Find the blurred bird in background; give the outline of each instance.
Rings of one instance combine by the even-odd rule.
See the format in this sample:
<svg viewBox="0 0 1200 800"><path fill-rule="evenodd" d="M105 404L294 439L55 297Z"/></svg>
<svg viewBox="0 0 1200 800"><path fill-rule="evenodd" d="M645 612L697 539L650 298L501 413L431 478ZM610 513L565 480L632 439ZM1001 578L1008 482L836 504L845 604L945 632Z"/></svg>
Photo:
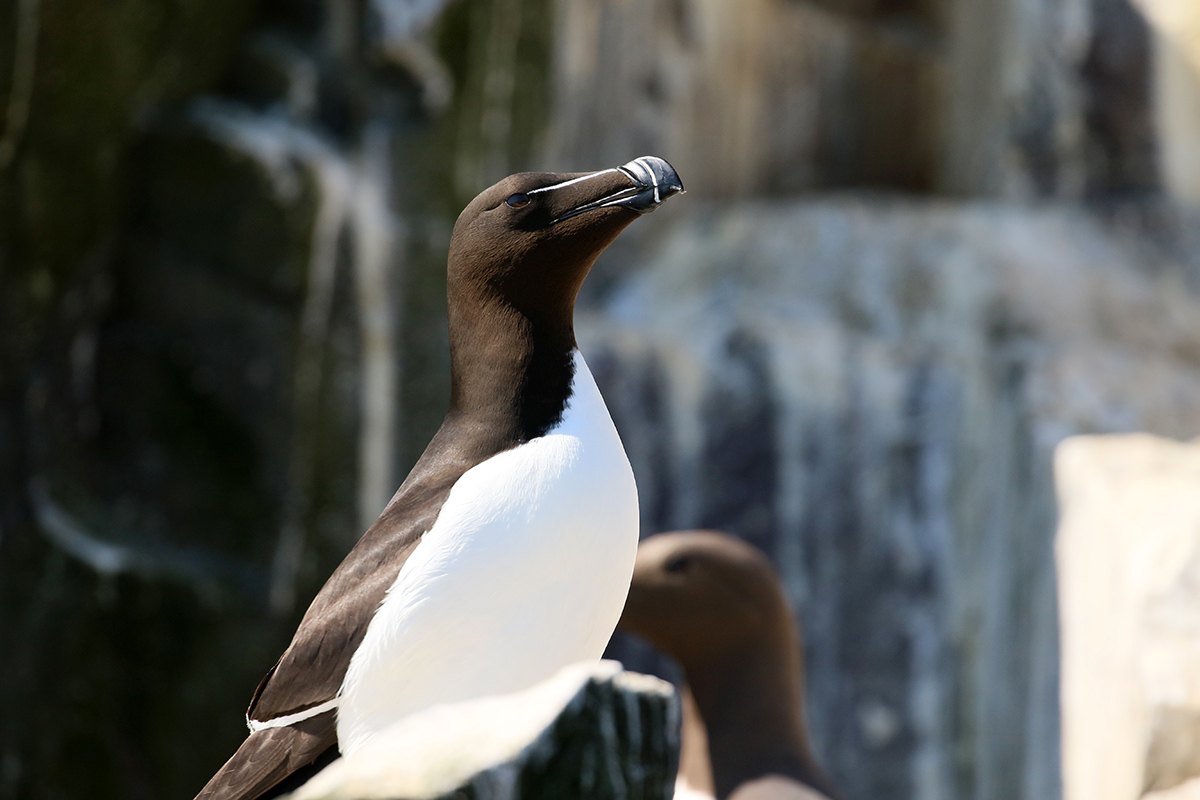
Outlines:
<svg viewBox="0 0 1200 800"><path fill-rule="evenodd" d="M714 797L725 800L821 800L840 797L811 752L804 720L804 670L799 628L787 604L779 578L764 555L745 541L717 531L683 531L652 535L640 544L633 580L620 626L642 637L676 660L685 672L687 684L683 691L683 740L676 800Z"/></svg>

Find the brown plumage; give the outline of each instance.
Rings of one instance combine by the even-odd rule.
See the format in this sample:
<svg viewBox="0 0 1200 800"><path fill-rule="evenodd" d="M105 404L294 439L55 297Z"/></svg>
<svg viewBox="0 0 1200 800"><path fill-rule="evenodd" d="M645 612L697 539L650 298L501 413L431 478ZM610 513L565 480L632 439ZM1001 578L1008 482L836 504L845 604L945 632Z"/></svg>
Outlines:
<svg viewBox="0 0 1200 800"><path fill-rule="evenodd" d="M684 751L681 758L681 775L692 788L714 793L717 798L800 798L815 791L834 799L838 793L812 754L803 719L803 661L798 627L790 611L776 573L760 551L735 537L713 531L682 531L651 536L640 544L631 590L620 625L649 641L681 664L687 680L684 698Z"/></svg>
<svg viewBox="0 0 1200 800"><path fill-rule="evenodd" d="M560 421L570 398L574 366L574 300L594 260L630 222L683 189L673 169L663 160L645 156L621 167L594 173L526 173L510 176L482 193L461 213L452 234L447 265L451 363L451 406L439 431L380 517L362 537L312 601L290 645L256 690L246 716L253 726L279 725L252 733L200 793L197 800L247 800L275 796L338 755L336 706L341 702L348 668L387 592L426 532L433 526L454 484L472 467L544 434ZM419 696L422 687L404 683L403 673L395 680Z"/></svg>
<svg viewBox="0 0 1200 800"><path fill-rule="evenodd" d="M336 757L336 724L333 710L293 725L257 732L250 735L232 757L202 791L200 797L224 800L228 798L274 797L295 789Z"/></svg>

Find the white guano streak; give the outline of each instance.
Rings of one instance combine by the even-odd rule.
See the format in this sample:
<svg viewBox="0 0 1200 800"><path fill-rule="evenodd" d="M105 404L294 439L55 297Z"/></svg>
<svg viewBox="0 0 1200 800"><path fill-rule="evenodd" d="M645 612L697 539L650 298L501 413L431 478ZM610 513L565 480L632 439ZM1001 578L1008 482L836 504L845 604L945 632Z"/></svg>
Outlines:
<svg viewBox="0 0 1200 800"><path fill-rule="evenodd" d="M339 245L348 234L359 315L362 357L361 424L358 446L358 512L361 529L367 528L384 508L394 486L393 467L402 365L398 357L396 297L391 272L401 266L404 229L392 210L388 178L393 170L388 159L389 129L379 120L367 126L355 161L314 130L276 111L261 112L231 102L204 100L193 105L193 119L218 142L252 160L264 172L278 201L286 206L299 201L306 170L317 185L318 205L312 228L305 300L301 313L293 379L293 427L285 511L274 554L269 595L271 610L282 614L294 605L296 576L303 558L317 452L311 432L318 420L320 387L328 380L323 364L333 312L334 287L339 266Z"/></svg>

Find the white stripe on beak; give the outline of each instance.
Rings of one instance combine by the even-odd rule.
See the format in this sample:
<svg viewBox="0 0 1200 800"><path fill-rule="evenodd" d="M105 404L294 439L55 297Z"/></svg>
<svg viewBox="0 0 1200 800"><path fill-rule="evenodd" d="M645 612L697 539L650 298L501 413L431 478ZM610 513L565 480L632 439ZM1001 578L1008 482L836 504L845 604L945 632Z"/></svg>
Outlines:
<svg viewBox="0 0 1200 800"><path fill-rule="evenodd" d="M532 190L524 194L533 195L583 182L609 173L620 171L619 168L610 168L601 171L582 176L553 185Z"/></svg>

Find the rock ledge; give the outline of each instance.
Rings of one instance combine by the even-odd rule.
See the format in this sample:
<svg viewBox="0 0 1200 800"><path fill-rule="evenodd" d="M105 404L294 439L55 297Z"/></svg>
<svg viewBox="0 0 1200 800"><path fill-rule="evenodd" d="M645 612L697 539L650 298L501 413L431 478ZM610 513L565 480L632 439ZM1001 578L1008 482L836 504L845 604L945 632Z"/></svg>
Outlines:
<svg viewBox="0 0 1200 800"><path fill-rule="evenodd" d="M623 671L617 662L574 664L543 683L522 692L435 707L403 720L351 755L336 761L292 795L290 800L526 800L560 798L607 800L669 799L672 793L679 748L679 706L673 687L657 678Z"/></svg>

